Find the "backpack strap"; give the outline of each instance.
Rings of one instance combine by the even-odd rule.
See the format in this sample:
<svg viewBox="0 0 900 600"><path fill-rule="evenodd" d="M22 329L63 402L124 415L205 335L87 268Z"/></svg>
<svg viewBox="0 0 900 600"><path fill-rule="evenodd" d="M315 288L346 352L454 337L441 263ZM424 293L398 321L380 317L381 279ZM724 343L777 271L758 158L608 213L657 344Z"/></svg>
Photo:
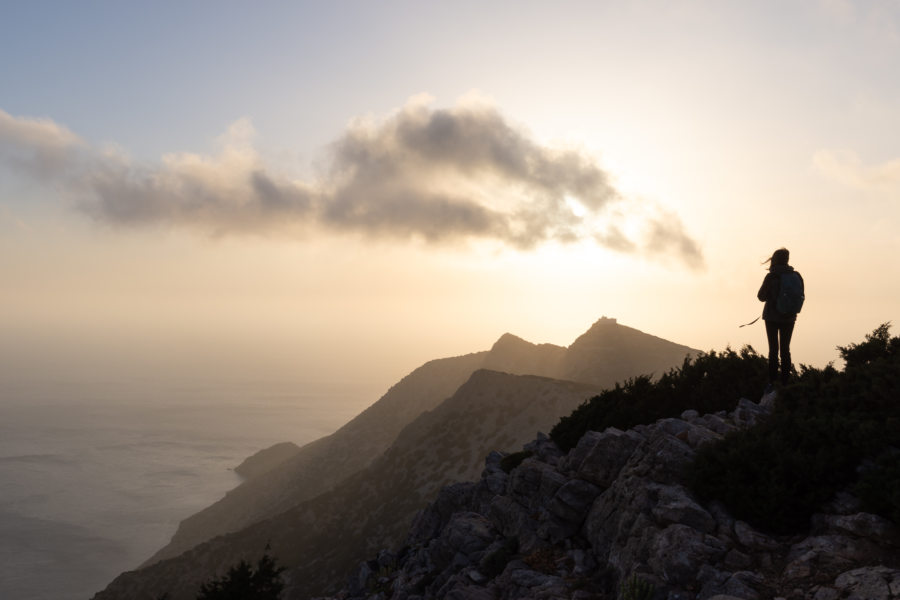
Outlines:
<svg viewBox="0 0 900 600"><path fill-rule="evenodd" d="M753 324L757 322L761 317L761 316L750 322L739 326L739 328L742 328Z"/></svg>

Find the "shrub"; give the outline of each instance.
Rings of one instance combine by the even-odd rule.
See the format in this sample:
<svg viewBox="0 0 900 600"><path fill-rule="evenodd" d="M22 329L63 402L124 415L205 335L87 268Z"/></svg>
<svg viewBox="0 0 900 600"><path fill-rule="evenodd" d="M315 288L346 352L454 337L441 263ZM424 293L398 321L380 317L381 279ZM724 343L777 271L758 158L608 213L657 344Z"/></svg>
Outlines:
<svg viewBox="0 0 900 600"><path fill-rule="evenodd" d="M855 490L862 502L863 509L869 512L884 515L900 525L900 451L892 447L866 468L862 470Z"/></svg>
<svg viewBox="0 0 900 600"><path fill-rule="evenodd" d="M266 552L260 559L255 569L250 564L243 560L229 569L225 576L203 583L197 596L197 600L278 600L284 587L279 575L284 571L284 567L278 566L275 561L268 553L268 548Z"/></svg>
<svg viewBox="0 0 900 600"><path fill-rule="evenodd" d="M859 344L852 344L838 348L842 358L846 363L846 367L851 369L865 366L876 360L896 354L900 351L900 340L896 338L891 338L889 332L890 322L881 325L865 336L865 341Z"/></svg>
<svg viewBox="0 0 900 600"><path fill-rule="evenodd" d="M806 530L811 514L838 491L856 484L860 466L885 454L891 448L900 445L900 340L890 337L886 323L866 337L866 342L838 348L847 364L842 373L829 366L822 370L804 368L797 381L781 392L772 416L756 427L730 435L722 442L701 447L691 469L691 486L702 499L722 501L735 516L759 528L776 533L791 533ZM900 475L891 460L883 459L862 476L857 488L873 511L895 519L900 511L900 495L883 492L900 489Z"/></svg>
<svg viewBox="0 0 900 600"><path fill-rule="evenodd" d="M672 369L655 381L648 375L633 378L585 402L570 415L562 418L549 434L556 444L565 451L575 446L583 435L590 430L602 431L608 427L626 429L662 418L678 416L687 409L695 409L702 413L731 409L739 397L754 397L760 393L766 380L767 362L748 345L738 353L730 349L720 353L702 353L693 359L687 358L681 367Z"/></svg>
<svg viewBox="0 0 900 600"><path fill-rule="evenodd" d="M650 600L653 596L655 592L655 586L648 581L641 579L635 574L620 586L620 600Z"/></svg>

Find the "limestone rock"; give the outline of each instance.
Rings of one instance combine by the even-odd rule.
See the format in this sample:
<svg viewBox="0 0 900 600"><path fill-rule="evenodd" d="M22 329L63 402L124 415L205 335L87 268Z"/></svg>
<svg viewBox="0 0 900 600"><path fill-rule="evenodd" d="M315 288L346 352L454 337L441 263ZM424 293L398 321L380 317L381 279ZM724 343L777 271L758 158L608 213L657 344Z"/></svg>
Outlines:
<svg viewBox="0 0 900 600"><path fill-rule="evenodd" d="M640 436L630 431L626 432L613 428L609 428L601 433L589 431L583 436L576 447L567 455L562 464L564 470L574 472L578 478L584 479L602 488L606 488L612 483L635 449L643 441Z"/></svg>
<svg viewBox="0 0 900 600"><path fill-rule="evenodd" d="M890 543L898 539L898 527L885 518L869 513L858 513L851 515L841 515L827 516L825 520L828 526L834 531L855 536L868 538L877 542Z"/></svg>
<svg viewBox="0 0 900 600"><path fill-rule="evenodd" d="M839 592L841 597L850 600L890 600L900 596L900 570L880 566L855 569L842 574L835 580L834 585Z"/></svg>
<svg viewBox="0 0 900 600"><path fill-rule="evenodd" d="M705 533L711 533L715 530L716 524L715 519L702 507L692 499L688 491L683 486L662 485L653 487L656 494L656 505L650 510L653 516L661 525L672 524L682 524Z"/></svg>
<svg viewBox="0 0 900 600"><path fill-rule="evenodd" d="M765 408L742 399L733 412L703 416L687 410L680 419L665 419L627 431L588 432L565 457L543 436L527 446L534 453L507 476L499 467L500 454L489 455L480 482L446 487L414 522L407 553L383 554L360 569L342 598L350 599L374 579L373 566L396 558L398 570L388 582L395 600L467 599L522 600L583 600L618 597L631 578L654 587L653 600L900 600L900 535L894 525L877 516L845 509L853 504L840 499L841 511L820 515L807 537L774 538L729 515L721 504L702 505L687 488L684 475L697 447L732 430L758 424L769 412ZM358 598L380 600L380 596L363 593Z"/></svg>
<svg viewBox="0 0 900 600"><path fill-rule="evenodd" d="M701 533L685 525L675 524L668 527L653 540L648 565L669 584L680 585L692 584L701 566L717 562L727 551L725 545L715 537Z"/></svg>

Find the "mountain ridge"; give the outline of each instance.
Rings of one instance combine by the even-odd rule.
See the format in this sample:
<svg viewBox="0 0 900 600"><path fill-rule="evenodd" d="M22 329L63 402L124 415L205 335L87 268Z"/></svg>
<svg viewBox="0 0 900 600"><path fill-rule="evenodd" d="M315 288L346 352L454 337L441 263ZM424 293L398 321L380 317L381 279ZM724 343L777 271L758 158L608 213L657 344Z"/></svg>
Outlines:
<svg viewBox="0 0 900 600"><path fill-rule="evenodd" d="M307 590L321 592L330 581L323 574L339 572L364 556L357 554L397 536L413 514L443 483L479 475L482 457L490 450L529 440L537 429L546 429L590 395L621 380L658 369L661 356L666 356L672 368L697 351L617 324L614 319L602 318L583 335L574 350L550 344L534 344L505 333L489 351L430 361L397 383L377 402L332 435L309 443L285 462L243 483L215 504L184 521L172 542L136 571L121 575L94 598L131 598L148 590L166 593L165 582L180 581L173 599L190 598L190 586L217 574L222 567L247 557L241 554L277 538L277 551L295 571L303 563ZM364 512L353 498L380 489L377 482L386 475L373 464L390 459L398 438L415 421L448 414L457 392L469 383L468 391L499 378L514 390L516 377L530 377L520 397L531 398L529 389L580 389L562 405L546 405L533 398L523 402L541 407L531 423L520 420L522 409L500 389L485 399L484 411L496 411L486 417L496 429L481 441L495 446L475 448L472 436L459 446L473 446L471 453L450 456L424 470L429 474L403 504L393 503L387 495ZM365 517L365 528L349 530L335 529L348 505ZM349 535L356 553L327 558L321 548ZM620 360L612 368L602 363L617 345L622 354L637 357L629 365ZM504 420L515 422L518 428L509 439L499 438ZM578 368L582 382L557 379L550 376L571 371ZM482 368L487 364L507 371L532 370L538 373L517 375ZM446 434L447 425L430 424L434 440ZM484 421L465 422L463 433L477 432ZM368 512L377 512L379 521L368 518ZM291 545L285 536L297 541ZM616 342L603 341L613 336Z"/></svg>
<svg viewBox="0 0 900 600"><path fill-rule="evenodd" d="M306 444L291 456L261 475L240 484L215 503L182 521L172 540L142 565L173 557L208 539L237 530L273 516L323 492L364 467L386 448L402 427L418 414L405 399L411 397L419 402L419 410L428 410L450 395L483 360L483 351L446 359L435 359L427 362L392 386L379 401L365 409L356 417L333 433Z"/></svg>
<svg viewBox="0 0 900 600"><path fill-rule="evenodd" d="M477 369L483 368L515 374L529 374L609 386L621 379L678 365L687 356L696 354L697 350L641 332L604 316L599 319L569 347L532 343L510 333L503 334L490 350L428 361L395 384L378 400L334 433L304 445L282 462L231 490L218 501L182 521L171 541L141 565L146 566L158 560L173 557L208 539L240 529L289 509L298 503L324 492L367 465L389 446L394 437L421 412L432 409L449 396ZM609 361L616 361L613 366L605 365Z"/></svg>

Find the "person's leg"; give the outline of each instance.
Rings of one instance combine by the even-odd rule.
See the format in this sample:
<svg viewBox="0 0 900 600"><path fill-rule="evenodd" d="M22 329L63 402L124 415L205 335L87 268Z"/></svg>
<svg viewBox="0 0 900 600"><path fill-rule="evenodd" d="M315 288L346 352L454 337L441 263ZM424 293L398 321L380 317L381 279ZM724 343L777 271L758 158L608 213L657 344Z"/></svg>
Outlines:
<svg viewBox="0 0 900 600"><path fill-rule="evenodd" d="M769 381L774 384L778 379L778 362L779 348L778 337L779 325L773 322L765 321L768 344Z"/></svg>
<svg viewBox="0 0 900 600"><path fill-rule="evenodd" d="M786 385L790 377L792 366L790 345L795 322L789 322L779 325L780 348L781 370L781 383Z"/></svg>

